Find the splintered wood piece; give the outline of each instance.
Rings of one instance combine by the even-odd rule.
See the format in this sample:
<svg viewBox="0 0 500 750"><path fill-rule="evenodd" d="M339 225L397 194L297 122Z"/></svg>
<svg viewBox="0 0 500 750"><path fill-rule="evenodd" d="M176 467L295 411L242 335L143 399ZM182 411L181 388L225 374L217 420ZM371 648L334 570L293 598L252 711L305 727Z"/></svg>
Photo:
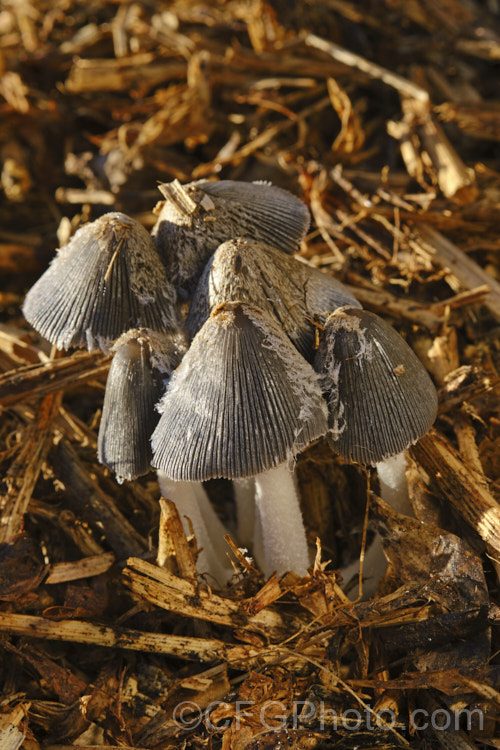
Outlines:
<svg viewBox="0 0 500 750"><path fill-rule="evenodd" d="M418 147L418 140L412 130L408 122L402 121L387 121L387 130L388 134L398 141L401 154L409 176L415 179L421 185L425 185L424 172L424 168Z"/></svg>
<svg viewBox="0 0 500 750"><path fill-rule="evenodd" d="M446 136L441 126L427 113L423 123L417 130L422 141L422 145L430 159L435 172L438 184L443 194L448 198L457 200L462 203L471 203L477 196L478 191L475 182L474 172L469 168L467 168Z"/></svg>
<svg viewBox="0 0 500 750"><path fill-rule="evenodd" d="M57 563L52 566L48 577L45 582L47 584L53 584L77 580L84 578L101 575L107 571L113 565L115 558L114 553L104 553L102 554L84 558L74 562L67 562Z"/></svg>
<svg viewBox="0 0 500 750"><path fill-rule="evenodd" d="M216 639L194 638L178 636L161 633L144 632L120 628L114 628L77 620L55 622L42 617L4 613L0 613L0 632L15 635L60 641L90 644L104 647L130 650L169 655L188 660L200 660L208 662L226 660L232 664L246 664L249 659L258 655L260 650L247 645L231 645Z"/></svg>
<svg viewBox="0 0 500 750"><path fill-rule="evenodd" d="M277 577L274 573L266 582L262 588L249 600L245 604L247 610L251 615L255 615L271 605L284 594Z"/></svg>
<svg viewBox="0 0 500 750"><path fill-rule="evenodd" d="M388 121L387 128L389 133L399 144L402 156L409 174L423 185L430 176L431 183L437 185L445 197L463 204L471 203L477 197L478 191L475 182L475 172L466 166L446 136L441 126L435 119L430 110L430 101L416 97L403 97L402 106L404 117L400 122Z"/></svg>
<svg viewBox="0 0 500 750"><path fill-rule="evenodd" d="M209 590L199 589L197 585L137 558L129 558L123 573L126 583L133 593L164 609L207 621L229 626L234 624L233 617L239 610L238 605L231 600L221 597Z"/></svg>
<svg viewBox="0 0 500 750"><path fill-rule="evenodd" d="M470 416L463 412L456 415L456 423L454 428L457 437L459 452L462 456L465 464L468 464L471 469L476 473L477 480L482 482L487 487L488 481L484 473L476 440L476 432L470 420Z"/></svg>
<svg viewBox="0 0 500 750"><path fill-rule="evenodd" d="M218 595L208 590L137 558L129 558L123 573L127 584L133 593L162 608L189 617L232 627L263 628L270 634L280 632L285 626L285 621L276 611L265 609L249 617L237 602ZM273 598L277 598L276 592Z"/></svg>
<svg viewBox="0 0 500 750"><path fill-rule="evenodd" d="M443 385L447 375L459 367L459 355L457 345L457 336L456 329L448 326L444 326L441 335L435 337L432 345L428 351L428 358L432 365L432 373L438 385Z"/></svg>
<svg viewBox="0 0 500 750"><path fill-rule="evenodd" d="M0 734L2 750L18 750L23 745L26 735L26 731L25 726L27 717L31 702L25 702L17 705L14 709L9 712L4 712L0 714Z"/></svg>
<svg viewBox="0 0 500 750"><path fill-rule="evenodd" d="M173 557L177 564L181 578L193 581L197 580L196 562L186 537L184 529L175 503L162 497L160 503L161 512L159 532L159 538L157 559L158 565L162 568L168 567L169 560Z"/></svg>
<svg viewBox="0 0 500 750"><path fill-rule="evenodd" d="M433 429L410 449L417 461L439 486L442 492L458 513L486 543L491 554L498 559L500 552L500 506L489 490L482 475L478 475L468 463L464 463L463 456L455 450L448 440L434 429Z"/></svg>
<svg viewBox="0 0 500 750"><path fill-rule="evenodd" d="M175 513L168 504L172 502L162 497L159 502L160 504L160 514L158 534L158 545L156 563L161 568L166 568L173 572L176 564L176 552L174 544L174 538L171 531L172 525L172 518L175 523ZM185 539L185 533L181 523L182 535ZM175 504L172 503L175 509Z"/></svg>

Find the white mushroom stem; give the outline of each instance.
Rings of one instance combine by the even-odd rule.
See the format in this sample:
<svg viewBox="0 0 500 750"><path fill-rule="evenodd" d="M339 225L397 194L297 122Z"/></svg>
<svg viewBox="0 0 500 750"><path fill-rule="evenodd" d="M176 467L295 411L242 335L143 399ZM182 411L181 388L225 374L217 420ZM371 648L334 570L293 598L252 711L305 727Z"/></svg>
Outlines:
<svg viewBox="0 0 500 750"><path fill-rule="evenodd" d="M187 535L191 532L187 518L190 520L200 552L197 559L197 568L200 573L209 574L220 584L224 583L232 575L232 570L228 556L228 548L224 538L227 531L215 512L201 483L197 482L177 482L170 479L162 472L158 470L158 479L162 495L175 503Z"/></svg>
<svg viewBox="0 0 500 750"><path fill-rule="evenodd" d="M251 550L255 561L257 562L262 561L262 568L265 563L265 558L263 542L263 536L261 520L259 516L255 515L254 519L253 538L253 542L251 546Z"/></svg>
<svg viewBox="0 0 500 750"><path fill-rule="evenodd" d="M239 544L250 549L255 542L254 528L255 522L255 483L253 478L246 478L233 480L233 488L236 507L237 527L236 536Z"/></svg>
<svg viewBox="0 0 500 750"><path fill-rule="evenodd" d="M379 481L379 493L381 498L400 514L414 516L409 496L406 475L406 462L405 453L401 452L376 464L376 468ZM364 597L372 596L375 592L380 578L384 575L387 568L387 562L383 550L381 537L377 531L370 547L366 549L363 564L363 579L368 579L362 588ZM347 583L360 569L360 560L356 559L342 570L343 580ZM357 586L349 596L357 597Z"/></svg>
<svg viewBox="0 0 500 750"><path fill-rule="evenodd" d="M288 469L286 463L255 476L255 533L257 544L254 553L258 563L267 578L275 571L279 575L291 570L300 575L306 575L309 564L309 557L306 536L297 493L292 473ZM261 534L262 545L258 538Z"/></svg>
<svg viewBox="0 0 500 750"><path fill-rule="evenodd" d="M366 548L363 560L363 597L370 597L374 595L380 578L385 574L387 567L387 562L383 552L381 536L377 532L370 546ZM355 576L359 576L360 564L360 556L341 570L343 580L346 584ZM356 599L358 595L358 586L355 584L349 594L350 599Z"/></svg>
<svg viewBox="0 0 500 750"><path fill-rule="evenodd" d="M401 452L376 464L377 473L379 478L380 496L387 503L395 510L401 514L413 516L413 511L408 493L408 488L406 476L406 462L405 453Z"/></svg>

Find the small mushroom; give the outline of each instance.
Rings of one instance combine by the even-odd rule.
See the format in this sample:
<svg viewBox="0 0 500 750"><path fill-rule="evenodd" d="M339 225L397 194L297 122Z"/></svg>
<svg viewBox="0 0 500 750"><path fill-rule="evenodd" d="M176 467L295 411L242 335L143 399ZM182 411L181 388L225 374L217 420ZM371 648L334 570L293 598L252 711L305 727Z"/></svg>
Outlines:
<svg viewBox="0 0 500 750"><path fill-rule="evenodd" d="M197 286L185 325L189 334L194 337L214 309L225 302L242 301L259 308L262 312L275 319L302 355L309 361L314 358L315 331L312 320L326 318L326 311L345 305L358 306L357 300L335 279L264 243L249 239L238 238L230 240L220 245L207 264ZM237 514L237 536L239 543L248 547L258 548L255 542L260 532L255 533L255 503L257 491L265 497L253 479L235 479L233 483ZM295 492L295 486L290 488L288 473L284 481L289 493Z"/></svg>
<svg viewBox="0 0 500 750"><path fill-rule="evenodd" d="M355 308L341 308L331 314L327 320L315 360L315 369L321 374L325 393L329 408L329 426L328 439L335 451L345 459L377 467L381 496L401 513L411 513L406 481L404 451L426 433L434 422L437 411L437 394L430 377L413 351L393 328L375 314ZM370 554L370 564L379 574L381 565L380 554Z"/></svg>
<svg viewBox="0 0 500 750"><path fill-rule="evenodd" d="M151 236L139 223L122 213L114 212L105 215L79 229L67 245L61 248L49 267L27 294L23 308L24 316L36 330L58 348L85 347L91 351L99 348L106 350L111 342L131 328L148 328L163 332L170 332L176 327L175 292L167 277Z"/></svg>
<svg viewBox="0 0 500 750"><path fill-rule="evenodd" d="M404 451L426 433L434 422L437 411L437 397L435 387L419 359L398 333L380 317L363 309L341 308L330 314L324 327L323 337L316 354L315 369L321 374L329 409L329 429L328 438L336 452L347 460L373 466Z"/></svg>
<svg viewBox="0 0 500 750"><path fill-rule="evenodd" d="M283 189L261 182L251 183L232 181L209 182L203 180L184 185L175 180L158 186L165 199L152 232L169 273L177 288L187 293L192 292L208 259L221 243L235 237L244 236L268 242L284 252L295 253L309 226L310 216L307 207L295 196Z"/></svg>
<svg viewBox="0 0 500 750"><path fill-rule="evenodd" d="M98 438L98 460L114 471L118 482L130 481L148 472L151 468L151 436L160 417L156 405L173 371L185 354L187 343L182 334L161 334L145 329L134 329L122 335L112 347L114 354L107 379L103 409ZM158 472L158 480L162 494L175 502L188 534L190 530L187 518L191 522L198 540L203 540L198 562L200 572L209 572L219 584L225 582L232 573L223 540L227 532L215 513L201 483L170 482L162 472Z"/></svg>
<svg viewBox="0 0 500 750"><path fill-rule="evenodd" d="M267 244L250 239L237 238L227 241L220 245L208 262L198 283L185 325L190 335L194 336L206 321L213 309L225 302L241 301L255 306L277 321L301 354L310 362L314 356L315 331L312 320L327 318L327 312L342 306L356 307L360 304L336 279L289 256Z"/></svg>
<svg viewBox="0 0 500 750"><path fill-rule="evenodd" d="M134 329L122 335L112 347L114 354L107 380L103 408L98 437L98 459L115 473L118 482L131 481L151 470L151 453L150 439L159 418L155 406L164 390L166 382L184 354L187 345L181 335L160 334L147 329Z"/></svg>
<svg viewBox="0 0 500 750"><path fill-rule="evenodd" d="M256 307L236 302L219 305L195 337L181 364L172 376L161 404L162 414L152 438L153 464L170 479L180 482L198 482L217 477L236 479L255 477L256 525L262 535L262 551L256 555L267 576L275 569L280 574L289 569L305 574L309 560L304 527L290 466L294 456L326 431L327 411L315 371L301 356L282 332L280 326Z"/></svg>

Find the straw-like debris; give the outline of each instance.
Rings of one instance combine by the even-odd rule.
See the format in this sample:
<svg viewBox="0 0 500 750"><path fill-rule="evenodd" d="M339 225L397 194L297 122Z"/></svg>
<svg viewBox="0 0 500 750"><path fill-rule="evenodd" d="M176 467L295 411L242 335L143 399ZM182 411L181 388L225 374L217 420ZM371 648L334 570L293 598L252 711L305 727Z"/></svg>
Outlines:
<svg viewBox="0 0 500 750"><path fill-rule="evenodd" d="M67 3L57 7L43 0L5 3L0 12L0 410L0 693L0 745L8 750L70 747L193 748L442 747L473 750L499 746L498 646L500 551L500 452L499 373L500 289L498 221L500 192L498 74L500 19L495 0L295 3L232 0L224 4L178 1L166 4ZM162 501L153 473L120 485L96 457L109 354L53 351L24 321L21 310L26 292L46 269L56 247L68 245L77 230L109 212L122 212L150 231L162 214L156 185L198 180L271 181L300 197L314 219L296 257L307 267L335 276L364 308L391 323L419 357L438 388L438 418L432 430L409 450L407 480L415 518L396 512L378 498L381 489L372 470L342 461L322 438L298 457L296 471L309 546L317 554L307 576L263 577L249 553L235 544L233 490L226 481L213 480L204 487L227 528L227 562L234 575L222 589L197 574L198 541L168 498ZM366 597L368 548L376 527L390 564L375 596ZM338 571L361 554L361 572L348 582ZM320 342L327 311L311 316L314 346Z"/></svg>

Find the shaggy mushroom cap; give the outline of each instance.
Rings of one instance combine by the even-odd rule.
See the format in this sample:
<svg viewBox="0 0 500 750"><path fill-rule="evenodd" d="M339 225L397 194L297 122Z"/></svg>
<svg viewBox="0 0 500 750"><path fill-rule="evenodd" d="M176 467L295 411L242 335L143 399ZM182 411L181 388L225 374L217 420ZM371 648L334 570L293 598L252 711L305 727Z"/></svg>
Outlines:
<svg viewBox="0 0 500 750"><path fill-rule="evenodd" d="M159 419L155 406L165 388L165 384L185 352L186 346L182 336L161 334L145 329L134 329L122 335L113 346L114 353L107 379L103 408L98 437L98 460L114 472L119 483L133 480L151 470L152 453L150 443L151 436Z"/></svg>
<svg viewBox="0 0 500 750"><path fill-rule="evenodd" d="M169 281L151 236L139 223L122 213L114 212L105 215L79 229L67 245L60 249L47 270L28 292L23 308L24 317L43 336L58 348L85 347L91 351L99 348L106 350L110 343L131 328L149 328L163 332L171 332L176 326L176 294Z"/></svg>
<svg viewBox="0 0 500 750"><path fill-rule="evenodd" d="M221 243L235 237L244 236L267 242L286 253L295 253L309 226L310 216L307 207L298 198L287 191L266 183L251 183L232 181L209 182L199 181L184 185L175 180L159 186L165 199L152 232L163 260L176 287L186 293L192 292L209 257Z"/></svg>
<svg viewBox="0 0 500 750"><path fill-rule="evenodd" d="M321 375L329 410L329 441L336 452L346 459L368 465L375 465L402 452L426 433L434 422L437 411L437 395L434 385L419 359L398 333L377 315L360 309L341 308L328 317L315 360L315 368Z"/></svg>
<svg viewBox="0 0 500 750"><path fill-rule="evenodd" d="M315 333L313 318L326 319L328 313L342 306L356 307L360 304L337 280L264 243L249 239L238 238L230 240L220 245L207 264L197 286L185 325L189 334L193 336L198 332L214 309L225 302L241 301L258 307L262 312L275 319L302 355L309 361L313 358Z"/></svg>
<svg viewBox="0 0 500 750"><path fill-rule="evenodd" d="M172 376L161 404L162 416L152 437L153 465L174 480L202 481L217 477L236 478L254 476L287 461L327 430L327 411L316 374L283 333L279 325L257 308L241 303L228 303L216 309L196 336L178 368Z"/></svg>

